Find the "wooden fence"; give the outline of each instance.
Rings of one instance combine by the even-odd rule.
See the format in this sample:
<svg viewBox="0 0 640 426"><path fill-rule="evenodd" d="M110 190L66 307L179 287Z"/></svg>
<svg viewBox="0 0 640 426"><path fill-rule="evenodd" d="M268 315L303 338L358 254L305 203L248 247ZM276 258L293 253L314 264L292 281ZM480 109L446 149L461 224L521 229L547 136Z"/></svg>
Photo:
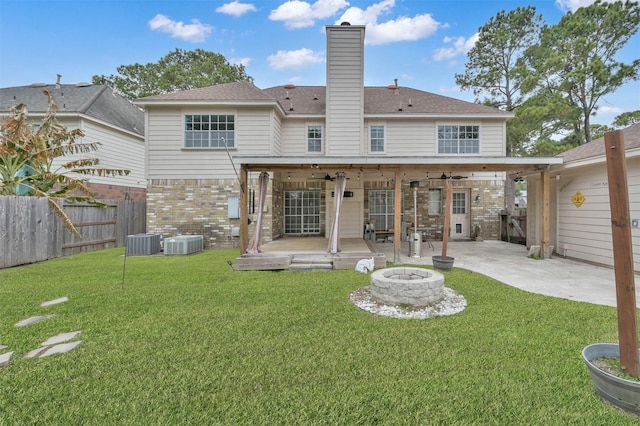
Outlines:
<svg viewBox="0 0 640 426"><path fill-rule="evenodd" d="M521 210L517 210L515 215L501 214L500 231L500 240L526 245L526 229L527 227L526 223L527 217L525 208Z"/></svg>
<svg viewBox="0 0 640 426"><path fill-rule="evenodd" d="M78 238L70 232L49 205L47 199L35 197L0 196L0 269L79 253L124 246L127 235L146 232L146 203L130 201L106 201L107 207L99 207L83 204L67 203L62 200L58 202L82 235Z"/></svg>

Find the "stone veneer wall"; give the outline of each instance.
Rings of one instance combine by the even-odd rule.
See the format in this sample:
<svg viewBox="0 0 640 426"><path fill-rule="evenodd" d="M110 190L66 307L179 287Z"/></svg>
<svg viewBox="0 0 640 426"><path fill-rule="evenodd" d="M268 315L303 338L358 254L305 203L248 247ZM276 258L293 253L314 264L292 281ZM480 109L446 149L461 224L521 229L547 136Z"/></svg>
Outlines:
<svg viewBox="0 0 640 426"><path fill-rule="evenodd" d="M481 235L484 239L500 240L500 213L504 208L504 193L503 182L499 180L458 180L453 183L454 189L465 189L469 191L470 237L476 238L476 226L480 225ZM429 227L437 231L432 231L431 237L436 240L442 240L442 229L444 225L444 214L428 215L428 201L429 189L441 189L443 198L446 194L446 188L444 182L436 179L428 182L421 182L417 195L417 219L419 227ZM402 186L404 209L404 215L403 220L407 228L412 225L414 219L413 192L408 184ZM394 190L394 182L365 182L364 218L364 223L368 222L369 212L368 191L372 189L381 189ZM476 195L480 195L479 201L475 201Z"/></svg>
<svg viewBox="0 0 640 426"><path fill-rule="evenodd" d="M239 185L236 179L160 179L150 181L147 193L147 233L160 234L165 238L180 235L203 235L205 249L222 248L239 248L239 238L232 234L234 228L239 228L239 219L229 219L228 214L228 197L240 197ZM267 212L263 214L263 244L272 240L272 190L270 184L266 199ZM255 198L249 193L249 204L255 199L256 209L253 213L250 209L249 216L252 222L249 228L249 240L253 235L259 195L257 188L257 179L250 179L248 190L255 190Z"/></svg>

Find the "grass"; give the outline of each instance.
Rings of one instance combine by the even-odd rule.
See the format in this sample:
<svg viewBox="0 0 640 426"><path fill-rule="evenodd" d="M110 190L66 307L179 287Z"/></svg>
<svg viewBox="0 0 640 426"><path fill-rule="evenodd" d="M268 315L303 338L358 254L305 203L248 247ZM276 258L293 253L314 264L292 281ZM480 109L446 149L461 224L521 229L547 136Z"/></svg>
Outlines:
<svg viewBox="0 0 640 426"><path fill-rule="evenodd" d="M375 316L357 308L348 301L349 293L367 284L370 276L352 271L298 273L282 272L233 272L226 262L236 256L236 251L212 251L186 257L128 257L125 281L122 287L123 258L121 249L96 252L0 271L0 342L16 352L9 366L0 370L0 424L224 424L341 424L454 424L458 425L513 424L637 424L637 418L606 405L595 394L580 350L589 343L617 341L616 309L527 293L483 276L458 269L446 273L446 285L465 295L469 306L459 315L425 320L406 320ZM70 353L39 359L22 359L23 355L57 333L80 330L83 343ZM19 328L13 326L19 319L55 312L52 320ZM68 302L41 309L40 302L67 296Z"/></svg>

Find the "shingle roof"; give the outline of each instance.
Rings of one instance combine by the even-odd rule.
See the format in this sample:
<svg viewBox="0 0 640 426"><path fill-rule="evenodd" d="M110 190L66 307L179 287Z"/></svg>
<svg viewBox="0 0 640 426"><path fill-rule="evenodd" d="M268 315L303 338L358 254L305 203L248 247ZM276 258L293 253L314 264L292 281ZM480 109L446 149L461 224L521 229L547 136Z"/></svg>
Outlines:
<svg viewBox="0 0 640 426"><path fill-rule="evenodd" d="M142 98L135 102L143 104L167 101L198 101L253 102L270 101L277 102L287 115L324 115L326 111L326 86L297 86L291 85L277 86L261 90L249 82L242 82L223 84L173 93ZM464 101L419 90L401 86L393 89L386 87L364 87L364 114L395 114L400 115L423 114L445 114L449 115L462 114L504 114L506 118L512 115L497 109L483 105Z"/></svg>
<svg viewBox="0 0 640 426"><path fill-rule="evenodd" d="M201 101L205 100L216 101L250 101L273 100L273 98L252 84L246 81L221 84L200 88L177 92L146 97L137 100L137 102L144 103L147 101Z"/></svg>
<svg viewBox="0 0 640 426"><path fill-rule="evenodd" d="M24 103L30 113L44 113L48 105L48 99L43 93L44 89L51 92L59 108L58 113L73 113L82 114L105 122L125 130L144 135L144 112L125 98L115 93L112 89L105 85L80 84L42 85L37 85L0 88L0 114L5 115L9 113L11 107Z"/></svg>
<svg viewBox="0 0 640 426"><path fill-rule="evenodd" d="M565 164L569 162L582 160L605 155L604 137L602 137L557 155L563 158L563 163ZM625 145L625 150L640 148L640 123L638 123L623 129L623 133Z"/></svg>
<svg viewBox="0 0 640 426"><path fill-rule="evenodd" d="M506 117L511 115L494 108L479 104L459 100L407 87L400 86L396 88L382 87L364 87L364 114L395 114L399 115L422 114L498 114L503 113ZM277 100L285 111L289 114L324 114L326 109L326 86L277 86L263 90Z"/></svg>

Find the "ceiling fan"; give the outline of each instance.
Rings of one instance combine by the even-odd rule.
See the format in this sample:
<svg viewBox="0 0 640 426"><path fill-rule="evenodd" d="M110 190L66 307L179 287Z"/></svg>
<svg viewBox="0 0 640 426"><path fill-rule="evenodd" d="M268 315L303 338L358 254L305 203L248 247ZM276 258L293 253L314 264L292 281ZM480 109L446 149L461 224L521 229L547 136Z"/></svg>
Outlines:
<svg viewBox="0 0 640 426"><path fill-rule="evenodd" d="M321 177L312 177L307 179L310 180L318 180L331 181L335 181L336 177L330 177L332 176L328 173L326 173L325 176ZM346 179L348 180L349 178L347 177Z"/></svg>
<svg viewBox="0 0 640 426"><path fill-rule="evenodd" d="M420 179L408 179L405 181L403 181L403 183L407 182L413 185L419 185L415 183L413 182L425 182L429 180L444 180L442 181L449 179L455 180L466 179L469 177L468 176L456 175L452 175L451 172L449 176L448 176L443 172L441 176L434 177L430 177L429 178L428 173L426 178Z"/></svg>

